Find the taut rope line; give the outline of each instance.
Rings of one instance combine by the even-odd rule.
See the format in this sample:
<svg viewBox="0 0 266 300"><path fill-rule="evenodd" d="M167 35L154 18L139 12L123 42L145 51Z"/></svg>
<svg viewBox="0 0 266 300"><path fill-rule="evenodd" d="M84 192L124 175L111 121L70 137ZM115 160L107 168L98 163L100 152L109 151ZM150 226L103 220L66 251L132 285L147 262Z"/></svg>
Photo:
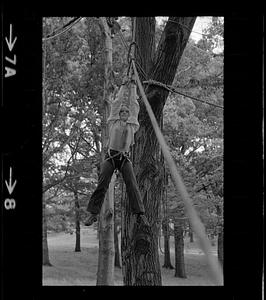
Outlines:
<svg viewBox="0 0 266 300"><path fill-rule="evenodd" d="M188 95L176 90L176 87L170 86L154 80L143 81L144 84L151 84L159 86L168 90L173 93L176 93L188 98L192 98L190 99L201 102L205 104L206 104L223 109L224 109L224 107L217 104L212 103L205 100L200 99L193 96Z"/></svg>

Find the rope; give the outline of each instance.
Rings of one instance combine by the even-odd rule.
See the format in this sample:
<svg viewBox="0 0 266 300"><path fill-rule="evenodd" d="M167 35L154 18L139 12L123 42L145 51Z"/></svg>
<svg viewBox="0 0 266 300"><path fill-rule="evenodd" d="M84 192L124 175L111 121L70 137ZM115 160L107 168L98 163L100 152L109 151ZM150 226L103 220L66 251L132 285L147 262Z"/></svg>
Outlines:
<svg viewBox="0 0 266 300"><path fill-rule="evenodd" d="M172 177L173 182L177 190L180 194L185 206L187 214L189 218L191 224L194 231L197 235L200 241L200 245L206 256L211 271L216 283L221 286L223 282L223 274L221 266L215 257L211 253L211 245L204 231L204 226L200 220L190 198L185 186L179 173L178 172L176 165L171 155L158 124L151 107L144 92L144 90L139 78L138 74L134 60L132 60L132 64L137 83L152 124L159 143L162 149L163 154L169 166Z"/></svg>
<svg viewBox="0 0 266 300"><path fill-rule="evenodd" d="M171 19L169 19L166 21L178 24L188 30L194 33L200 34L200 35L208 37L210 36L208 34L204 34L196 31L191 30L189 27L179 22L175 21Z"/></svg>
<svg viewBox="0 0 266 300"><path fill-rule="evenodd" d="M190 29L190 28L183 24L179 22L169 19L168 18L167 22L170 22L178 24L184 28L194 33L195 33L199 34L203 36L210 37L208 36L210 35L201 33L191 30ZM206 54L210 56L211 57L212 57L216 54L212 54L194 45L189 44L189 46L190 46L197 49Z"/></svg>
<svg viewBox="0 0 266 300"><path fill-rule="evenodd" d="M205 104L211 105L219 108L224 109L224 107L217 104L212 103L205 100L200 99L183 93L179 91L177 91L175 87L167 85L157 81L153 80L143 81L144 84L151 84L159 86L164 88L170 91L170 92L179 94L185 97L190 98L197 101L201 102Z"/></svg>
<svg viewBox="0 0 266 300"><path fill-rule="evenodd" d="M197 49L201 52L207 55L212 58L215 57L215 53L212 53L212 54L196 46L192 44L189 44L188 47L192 47Z"/></svg>
<svg viewBox="0 0 266 300"><path fill-rule="evenodd" d="M152 84L163 87L164 88L170 91L170 92L179 94L183 96L191 99L197 101L216 107L223 109L224 109L224 107L216 104L214 104L205 100L200 99L193 96L188 95L176 90L176 88L172 86L170 86L154 80L148 80L147 81L147 76L145 72L138 62L136 61L135 63L138 67L139 70L142 75L146 80L142 83ZM131 50L132 44L133 44L137 45L135 41L135 37L133 37L133 42L128 46L121 31L118 32L118 33L126 50L128 51L128 60L129 62L129 57ZM194 47L204 52L206 52L205 51L197 47ZM128 74L131 64L131 62L128 68ZM132 56L131 59L132 61Z"/></svg>
<svg viewBox="0 0 266 300"><path fill-rule="evenodd" d="M55 31L42 39L44 41L46 41L56 37L70 30L74 25L80 21L83 17L78 17L71 20L71 21L66 24L61 28Z"/></svg>
<svg viewBox="0 0 266 300"><path fill-rule="evenodd" d="M129 46L128 46L122 33L121 32L120 30L118 33L124 47L129 54ZM139 63L136 60L136 64L137 66L139 71L146 80L148 79L148 78L145 72ZM136 42L135 45L137 46Z"/></svg>
<svg viewBox="0 0 266 300"><path fill-rule="evenodd" d="M176 90L176 88L172 86L166 85L157 81L151 80L148 81L150 82L142 82L144 83L153 84L164 87L165 88L169 90L170 92L179 94L185 97L201 102L205 104L211 105L219 108L224 109L224 107L216 104L214 104L205 100L200 99L193 96L188 95ZM118 32L119 35L125 48L128 52L128 61L129 59L129 54L133 43L137 46L138 46L135 41L135 24L136 20L134 17L133 34L133 42L128 46L121 31ZM148 80L148 76L147 75L141 66L136 60L135 63L137 66L139 73L143 76L146 81ZM208 55L211 57L213 56L209 53L193 45L189 45L194 48L195 48ZM173 22L188 28L187 26L176 21L172 20L168 20L168 21Z"/></svg>
<svg viewBox="0 0 266 300"><path fill-rule="evenodd" d="M128 52L129 48L126 42L122 33L120 32L122 31L118 31L119 37L120 37L123 44L123 45Z"/></svg>
<svg viewBox="0 0 266 300"><path fill-rule="evenodd" d="M135 47L133 49L132 55L132 59L135 59L135 54L136 42L136 17L133 18L132 26L133 24L132 29L132 42L130 46L131 47L133 46L131 45L135 45ZM131 48L129 49L131 50Z"/></svg>
<svg viewBox="0 0 266 300"><path fill-rule="evenodd" d="M129 47L127 58L129 64L130 64L132 59L134 59L134 47L133 50L133 54L131 54L131 50L133 45L136 45L136 42L133 41L133 43L132 41Z"/></svg>

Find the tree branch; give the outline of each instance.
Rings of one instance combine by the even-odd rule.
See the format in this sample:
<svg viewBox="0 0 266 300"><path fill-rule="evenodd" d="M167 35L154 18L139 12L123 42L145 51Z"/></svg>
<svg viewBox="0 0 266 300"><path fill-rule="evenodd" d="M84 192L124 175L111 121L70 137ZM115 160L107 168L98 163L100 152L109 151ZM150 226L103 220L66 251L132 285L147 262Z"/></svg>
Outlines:
<svg viewBox="0 0 266 300"><path fill-rule="evenodd" d="M137 63L144 73L148 75L153 65L154 58L155 52L155 28L156 22L155 17L141 17L136 19L136 23L135 21L136 26L135 31L136 31L135 40L137 47L136 46L135 57ZM141 73L140 76L141 80L143 80L143 76Z"/></svg>
<svg viewBox="0 0 266 300"><path fill-rule="evenodd" d="M165 27L163 32L156 52L154 65L150 73L151 74L150 78L163 83L168 84L172 84L176 73L177 67L181 58L196 19L196 17L170 17ZM188 28L185 29L181 26L178 23L180 23ZM179 22L174 24L172 21Z"/></svg>
<svg viewBox="0 0 266 300"><path fill-rule="evenodd" d="M58 152L64 148L64 146L66 146L73 137L76 132L75 131L74 129L73 131L59 147L56 147L45 156L44 154L43 157L43 165L57 152Z"/></svg>
<svg viewBox="0 0 266 300"><path fill-rule="evenodd" d="M68 31L77 23L83 18L81 17L77 17L75 18L74 18L69 22L60 28L51 33L42 39L44 41L46 41L62 34Z"/></svg>

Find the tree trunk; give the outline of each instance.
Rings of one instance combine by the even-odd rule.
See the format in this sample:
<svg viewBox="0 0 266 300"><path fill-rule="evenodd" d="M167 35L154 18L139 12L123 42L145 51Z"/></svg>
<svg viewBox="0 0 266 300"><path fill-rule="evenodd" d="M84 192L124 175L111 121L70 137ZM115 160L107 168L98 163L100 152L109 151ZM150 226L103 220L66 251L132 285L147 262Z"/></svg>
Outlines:
<svg viewBox="0 0 266 300"><path fill-rule="evenodd" d="M80 222L79 211L80 207L79 203L78 196L77 192L74 193L75 201L75 216L76 232L76 237L75 252L81 252L80 235Z"/></svg>
<svg viewBox="0 0 266 300"><path fill-rule="evenodd" d="M190 225L189 226L189 233L190 243L193 243L194 242L194 238L193 231Z"/></svg>
<svg viewBox="0 0 266 300"><path fill-rule="evenodd" d="M43 215L42 222L43 220L42 233L42 249L43 253L42 258L42 264L48 266L52 266L49 259L49 251L47 239L47 228L46 211L46 206L44 198L43 200L42 209Z"/></svg>
<svg viewBox="0 0 266 300"><path fill-rule="evenodd" d="M223 254L223 229L222 226L218 233L218 243L217 247L218 253L218 257L219 261L223 267L224 252Z"/></svg>
<svg viewBox="0 0 266 300"><path fill-rule="evenodd" d="M99 237L99 249L98 264L97 281L97 285L114 285L114 198L114 187L115 175L113 175L101 211L99 220L100 224ZM105 39L106 54L105 71L104 95L103 100L103 115L102 122L103 120L102 131L102 162L104 158L104 152L107 141L108 135L107 121L107 117L109 113L108 100L110 100L111 94L111 82L112 60L112 45L111 32L104 17L100 17L102 29Z"/></svg>
<svg viewBox="0 0 266 300"><path fill-rule="evenodd" d="M114 187L115 176L114 174L109 185L108 194L103 205L100 216L99 246L98 270L97 275L97 285L114 285L114 231L113 212L112 208L114 207L113 199Z"/></svg>
<svg viewBox="0 0 266 300"><path fill-rule="evenodd" d="M130 220L126 217L130 224L128 224L123 228L124 232L124 237L121 244L122 254L122 271L123 275L124 285L135 286L148 286L161 285L161 273L157 271L156 267L159 263L158 255L153 255L158 253L158 244L153 243L154 236L152 231L150 227L146 225L136 223L136 218L132 216ZM128 200L126 197L126 201L128 205ZM128 210L129 206L125 209Z"/></svg>
<svg viewBox="0 0 266 300"><path fill-rule="evenodd" d="M179 222L174 222L174 227L175 247L175 277L186 278L187 278L185 270L184 253L184 247L183 228L182 224L178 223Z"/></svg>
<svg viewBox="0 0 266 300"><path fill-rule="evenodd" d="M162 267L169 269L174 269L174 268L171 263L170 246L170 241L169 226L168 222L163 222L162 227L163 227L164 243L164 263Z"/></svg>
<svg viewBox="0 0 266 300"><path fill-rule="evenodd" d="M159 261L158 246L158 241L161 192L163 180L163 167L160 163L160 152L159 145L143 101L140 101L140 110L139 117L140 127L135 136L135 145L133 149L133 165L140 191L143 196L143 200L147 218L152 227L148 227L143 224L136 224L134 218L130 213L127 197L125 203L125 210L122 216L122 240L121 244L122 254L122 266L124 285L162 285L161 273ZM196 18L174 18L170 17L167 23L158 46L157 52L155 53L155 17L136 17L136 42L137 46L136 59L141 80L146 80L145 76L140 71L140 66L145 72L148 78L167 84L171 85L174 79L178 65L187 42ZM158 123L161 124L163 108L169 91L154 85L149 85L145 91ZM178 23L184 24L185 27L178 25Z"/></svg>

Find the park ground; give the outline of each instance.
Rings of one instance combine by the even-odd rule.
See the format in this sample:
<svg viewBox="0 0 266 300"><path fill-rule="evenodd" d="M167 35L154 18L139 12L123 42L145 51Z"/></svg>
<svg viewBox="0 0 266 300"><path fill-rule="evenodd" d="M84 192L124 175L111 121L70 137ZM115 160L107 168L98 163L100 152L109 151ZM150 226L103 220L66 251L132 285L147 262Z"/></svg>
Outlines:
<svg viewBox="0 0 266 300"><path fill-rule="evenodd" d="M48 234L48 238L49 256L52 266L43 266L43 285L47 286L91 286L96 285L97 268L98 260L98 243L96 231L92 228L85 227L81 229L81 252L74 252L75 244L75 234L57 233ZM187 238L185 240L185 261L187 278L185 279L174 277L174 270L161 268L163 286L208 286L215 285L211 279L205 256L198 246L196 240L191 244ZM115 286L123 285L122 272L121 268L115 268L114 276ZM172 236L170 241L171 247L171 260L173 267L175 263L174 254L174 242ZM163 255L159 250L161 266L163 265ZM213 254L217 256L216 252L217 242L213 248ZM160 242L163 248L163 237Z"/></svg>

